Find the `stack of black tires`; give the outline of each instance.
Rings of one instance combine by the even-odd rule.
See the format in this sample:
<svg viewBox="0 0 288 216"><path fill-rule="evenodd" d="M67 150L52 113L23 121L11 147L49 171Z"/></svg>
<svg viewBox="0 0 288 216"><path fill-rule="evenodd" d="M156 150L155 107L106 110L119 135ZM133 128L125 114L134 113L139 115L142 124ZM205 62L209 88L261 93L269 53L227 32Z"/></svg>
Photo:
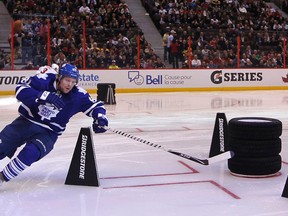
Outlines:
<svg viewBox="0 0 288 216"><path fill-rule="evenodd" d="M236 153L234 157L228 160L228 168L233 175L249 177L266 177L276 175L281 168L282 161L280 154L282 145L280 137L282 133L282 122L276 119L259 117L243 117L239 118L234 118L229 121L229 139L230 149Z"/></svg>

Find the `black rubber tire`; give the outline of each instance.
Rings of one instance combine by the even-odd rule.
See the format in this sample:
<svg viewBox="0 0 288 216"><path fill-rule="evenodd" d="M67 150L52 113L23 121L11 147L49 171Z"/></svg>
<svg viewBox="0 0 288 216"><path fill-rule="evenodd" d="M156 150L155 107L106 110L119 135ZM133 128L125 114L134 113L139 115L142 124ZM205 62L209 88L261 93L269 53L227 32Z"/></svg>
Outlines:
<svg viewBox="0 0 288 216"><path fill-rule="evenodd" d="M261 158L244 158L235 156L232 158L228 160L228 167L231 172L237 174L249 176L258 176L269 175L277 173L281 168L282 162L281 157L282 156L278 155L277 156Z"/></svg>
<svg viewBox="0 0 288 216"><path fill-rule="evenodd" d="M229 139L230 149L234 152L236 156L247 158L248 157L267 157L276 156L281 152L282 144L281 139L279 138L271 140L247 140L241 139L231 138Z"/></svg>
<svg viewBox="0 0 288 216"><path fill-rule="evenodd" d="M280 120L271 118L257 117L242 117L238 118L234 118L230 120L228 124L229 126L229 131L230 137L239 139L256 140L269 140L279 138L282 134L282 123Z"/></svg>

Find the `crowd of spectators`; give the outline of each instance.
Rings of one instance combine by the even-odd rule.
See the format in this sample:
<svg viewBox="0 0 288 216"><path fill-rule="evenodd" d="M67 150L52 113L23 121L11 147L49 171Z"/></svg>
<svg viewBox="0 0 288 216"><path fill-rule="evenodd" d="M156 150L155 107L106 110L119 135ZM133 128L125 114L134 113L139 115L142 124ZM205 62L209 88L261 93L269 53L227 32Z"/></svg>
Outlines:
<svg viewBox="0 0 288 216"><path fill-rule="evenodd" d="M14 21L21 20L24 29L20 32L15 32L14 38L14 42L19 44L15 50L15 57L21 60L23 64L32 63L36 67L47 63L47 44L49 27L50 25L50 47L52 63L56 63L60 65L66 62L74 64L79 68L114 68L109 66L114 64L118 68L135 68L139 66L142 68L151 68L160 67L159 60L152 47L145 39L144 35L131 16L128 6L124 0L113 0L109 1L105 0L90 1L64 0L59 1L39 0L5 0L6 6L10 14L13 15ZM138 53L138 38L140 42L140 55ZM138 56L140 56L140 63L138 65ZM83 36L85 29L86 37Z"/></svg>
<svg viewBox="0 0 288 216"><path fill-rule="evenodd" d="M183 62L182 67L188 67L188 65L198 68L222 68L249 67L265 67L274 68L283 67L284 63L284 38L286 38L288 29L288 20L276 9L266 4L265 0L177 0L173 1L167 0L142 0L143 4L163 36L163 42L164 46L170 46L169 39L176 41L178 49L178 55L175 59L175 53L166 58L167 50L171 49L171 47L164 49L164 59L168 58L169 63L173 64L176 69L179 61ZM240 57L238 58L238 50L240 50Z"/></svg>
<svg viewBox="0 0 288 216"><path fill-rule="evenodd" d="M173 68L215 68L260 67L284 67L284 39L288 30L288 20L276 9L266 4L264 0L141 0L144 6L162 35L164 48L163 59L171 64ZM19 43L15 57L20 58L23 64L39 66L47 63L48 20L50 21L51 45L50 49L52 62L59 64L70 62L81 68L136 68L139 64L141 68L165 68L165 65L155 53L150 43L146 41L144 35L131 16L128 5L122 0L100 0L94 1L86 0L62 0L58 1L40 0L5 0L6 7L16 20L22 20L24 30L20 33L16 32L14 41ZM0 56L0 69L3 64L9 67L9 60ZM140 37L140 62L138 65L138 55L137 45L138 37ZM86 37L84 42L83 31L83 21L85 21L86 29ZM240 51L238 57L239 43Z"/></svg>

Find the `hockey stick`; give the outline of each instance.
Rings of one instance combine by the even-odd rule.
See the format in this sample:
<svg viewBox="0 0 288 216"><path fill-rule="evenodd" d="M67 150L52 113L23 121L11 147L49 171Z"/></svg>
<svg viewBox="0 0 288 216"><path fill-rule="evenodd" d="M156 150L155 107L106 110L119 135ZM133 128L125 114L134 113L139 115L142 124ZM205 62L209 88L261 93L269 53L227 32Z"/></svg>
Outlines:
<svg viewBox="0 0 288 216"><path fill-rule="evenodd" d="M234 152L230 151L227 151L221 154L211 157L207 159L202 159L185 154L169 149L167 149L162 146L158 144L153 143L144 139L137 137L122 131L109 128L104 128L112 132L129 138L134 140L145 144L151 146L165 151L181 157L189 160L193 161L202 165L208 165L225 160L226 160L233 157L234 156Z"/></svg>

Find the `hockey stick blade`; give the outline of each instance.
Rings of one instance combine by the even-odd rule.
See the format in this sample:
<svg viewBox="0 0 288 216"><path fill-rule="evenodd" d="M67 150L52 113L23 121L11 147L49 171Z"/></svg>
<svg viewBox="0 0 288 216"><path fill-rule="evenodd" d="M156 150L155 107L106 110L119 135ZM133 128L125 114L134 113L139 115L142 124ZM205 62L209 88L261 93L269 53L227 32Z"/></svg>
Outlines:
<svg viewBox="0 0 288 216"><path fill-rule="evenodd" d="M232 151L227 151L223 153L212 157L208 158L208 164L211 164L226 160L230 159L230 158L234 157L234 152Z"/></svg>

